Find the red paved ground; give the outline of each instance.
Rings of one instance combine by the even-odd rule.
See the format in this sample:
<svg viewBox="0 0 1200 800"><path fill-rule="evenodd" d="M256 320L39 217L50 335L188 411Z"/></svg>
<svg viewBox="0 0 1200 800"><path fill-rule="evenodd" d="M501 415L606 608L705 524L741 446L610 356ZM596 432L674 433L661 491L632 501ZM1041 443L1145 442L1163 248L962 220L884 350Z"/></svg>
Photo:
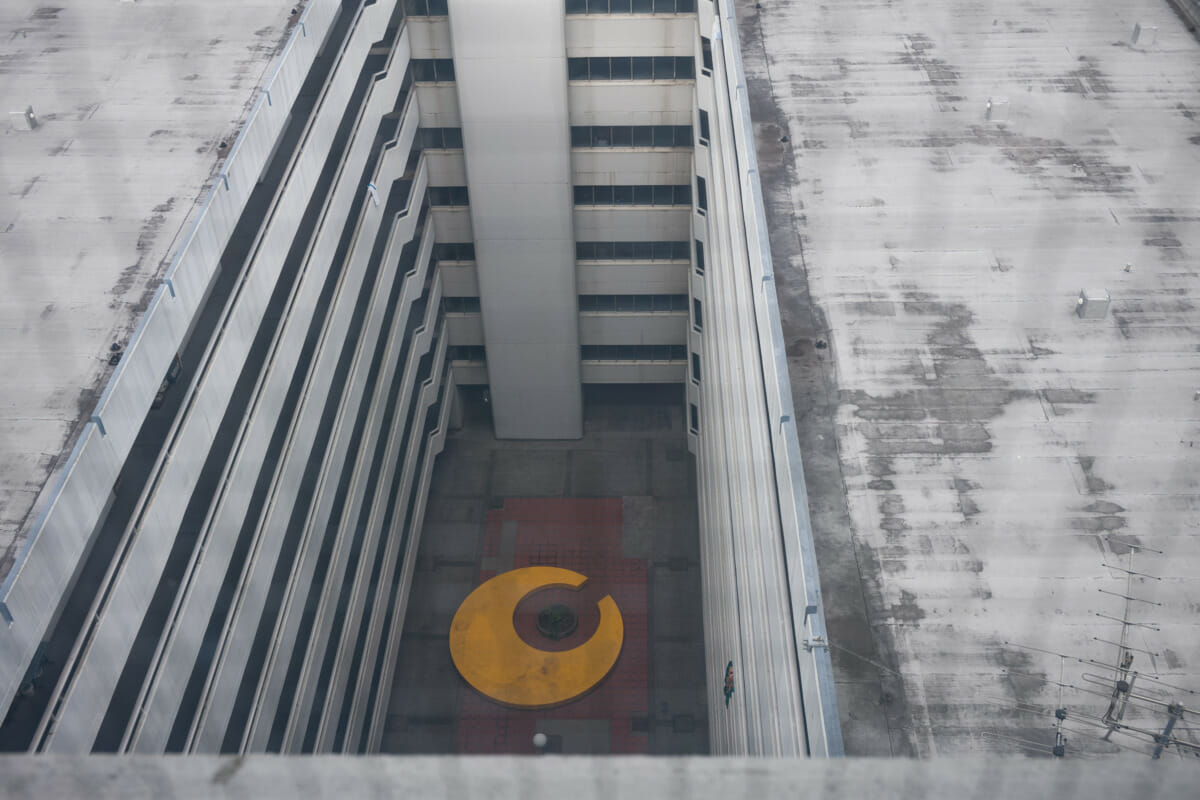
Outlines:
<svg viewBox="0 0 1200 800"><path fill-rule="evenodd" d="M609 593L621 611L624 624L624 645L614 670L589 695L554 709L530 711L510 709L492 702L462 682L457 730L458 752L466 754L531 752L536 720L609 719L611 753L648 753L648 733L631 730L634 717L648 717L647 563L642 560L621 557L622 501L618 499L511 499L500 509L488 513L484 544L484 556L499 556L501 526L504 521L516 521L518 530L513 568L542 565L566 568L589 576L589 586L577 593L551 589L533 596L519 607L515 621L521 637L543 649L567 649L587 640L599 620L593 600ZM571 637L553 644L533 629L535 611L553 602L566 602L579 613L580 627ZM497 573L483 569L478 580L481 584Z"/></svg>

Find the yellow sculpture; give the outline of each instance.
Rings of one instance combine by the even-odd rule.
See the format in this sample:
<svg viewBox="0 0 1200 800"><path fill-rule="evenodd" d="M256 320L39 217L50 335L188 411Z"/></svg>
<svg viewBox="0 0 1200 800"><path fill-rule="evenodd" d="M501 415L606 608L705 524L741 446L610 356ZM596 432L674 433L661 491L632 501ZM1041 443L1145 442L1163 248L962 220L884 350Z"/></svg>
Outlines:
<svg viewBox="0 0 1200 800"><path fill-rule="evenodd" d="M536 649L522 640L515 629L513 618L518 604L533 592L549 588L579 589L589 580L586 576L566 569L539 566L518 569L497 575L477 588L464 600L453 619L449 639L452 658L462 677L480 693L501 704L524 709L550 708L569 702L588 692L607 676L615 664L623 645L623 620L615 602L608 594L598 602L600 617L598 628L591 638L576 648L555 652Z"/></svg>

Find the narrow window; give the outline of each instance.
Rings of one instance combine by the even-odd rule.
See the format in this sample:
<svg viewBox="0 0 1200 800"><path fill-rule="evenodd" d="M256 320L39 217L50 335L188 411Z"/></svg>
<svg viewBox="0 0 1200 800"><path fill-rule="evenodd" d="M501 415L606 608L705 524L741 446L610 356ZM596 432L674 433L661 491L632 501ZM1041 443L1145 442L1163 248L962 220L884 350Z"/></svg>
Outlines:
<svg viewBox="0 0 1200 800"><path fill-rule="evenodd" d="M702 241L696 240L694 241L695 249L695 269L698 274L703 275L705 270L704 250Z"/></svg>
<svg viewBox="0 0 1200 800"><path fill-rule="evenodd" d="M691 355L692 371L692 379L695 383L699 384L701 380L701 368L699 355L693 352Z"/></svg>
<svg viewBox="0 0 1200 800"><path fill-rule="evenodd" d="M698 434L699 430L699 424L698 409L695 404L689 404L689 428L692 433Z"/></svg>
<svg viewBox="0 0 1200 800"><path fill-rule="evenodd" d="M703 326L702 311L701 303L699 299L693 297L693 328L698 332L702 331Z"/></svg>
<svg viewBox="0 0 1200 800"><path fill-rule="evenodd" d="M711 42L709 38L701 36L700 40L701 42L703 70L704 74L710 75L713 68L713 62Z"/></svg>
<svg viewBox="0 0 1200 800"><path fill-rule="evenodd" d="M709 117L707 111L700 109L699 114L700 140L701 144L707 144L710 138L709 121Z"/></svg>
<svg viewBox="0 0 1200 800"><path fill-rule="evenodd" d="M706 214L707 210L707 205L706 182L702 177L697 176L697 195L696 199L698 211L702 214Z"/></svg>

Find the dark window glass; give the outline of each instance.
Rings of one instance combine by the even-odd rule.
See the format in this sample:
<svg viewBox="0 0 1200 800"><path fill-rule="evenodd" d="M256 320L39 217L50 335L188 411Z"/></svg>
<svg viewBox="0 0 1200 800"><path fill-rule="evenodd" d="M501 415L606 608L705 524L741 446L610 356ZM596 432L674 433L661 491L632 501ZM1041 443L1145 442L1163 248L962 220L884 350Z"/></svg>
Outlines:
<svg viewBox="0 0 1200 800"><path fill-rule="evenodd" d="M633 13L651 13L653 10L653 0L632 0L632 9Z"/></svg>
<svg viewBox="0 0 1200 800"><path fill-rule="evenodd" d="M653 78L656 80L673 79L675 76L675 65L676 59L672 57L653 57Z"/></svg>
<svg viewBox="0 0 1200 800"><path fill-rule="evenodd" d="M688 57L682 57L675 59L675 75L676 79L691 79L695 77L694 59Z"/></svg>
<svg viewBox="0 0 1200 800"><path fill-rule="evenodd" d="M675 141L674 143L676 147L691 147L693 143L692 127L688 124L683 126L675 126Z"/></svg>
<svg viewBox="0 0 1200 800"><path fill-rule="evenodd" d="M445 128L443 131L443 147L451 149L459 149L463 148L462 132L461 128Z"/></svg>
<svg viewBox="0 0 1200 800"><path fill-rule="evenodd" d="M590 73L589 78L592 80L608 80L611 76L610 66L612 61L607 57L589 58L589 69Z"/></svg>
<svg viewBox="0 0 1200 800"><path fill-rule="evenodd" d="M436 78L436 73L433 61L428 59L412 59L412 64L414 80L418 82L433 82Z"/></svg>
<svg viewBox="0 0 1200 800"><path fill-rule="evenodd" d="M669 260L672 255L671 242L653 242L651 257L655 260Z"/></svg>
<svg viewBox="0 0 1200 800"><path fill-rule="evenodd" d="M693 298L693 326L697 331L701 331L703 327L702 309L700 300Z"/></svg>
<svg viewBox="0 0 1200 800"><path fill-rule="evenodd" d="M653 0L653 9L655 13L674 13L675 9L675 0Z"/></svg>
<svg viewBox="0 0 1200 800"><path fill-rule="evenodd" d="M621 241L614 243L614 258L619 259L630 259L634 258L634 242Z"/></svg>
<svg viewBox="0 0 1200 800"><path fill-rule="evenodd" d="M630 312L635 310L635 297L630 295L618 295L613 297L614 303L613 310L619 312Z"/></svg>
<svg viewBox="0 0 1200 800"><path fill-rule="evenodd" d="M673 199L673 205L690 205L691 201L691 187L686 185L674 186Z"/></svg>
<svg viewBox="0 0 1200 800"><path fill-rule="evenodd" d="M427 6L428 14L431 16L448 16L448 7L447 0L428 0Z"/></svg>
<svg viewBox="0 0 1200 800"><path fill-rule="evenodd" d="M586 242L577 242L576 247L576 258L579 260L592 260L594 257L594 243Z"/></svg>
<svg viewBox="0 0 1200 800"><path fill-rule="evenodd" d="M705 270L704 250L702 241L695 240L695 268L698 273L703 274Z"/></svg>
<svg viewBox="0 0 1200 800"><path fill-rule="evenodd" d="M713 68L713 60L711 42L709 38L701 36L702 59L703 67L706 72L711 72Z"/></svg>
<svg viewBox="0 0 1200 800"><path fill-rule="evenodd" d="M689 404L689 428L694 433L698 433L699 428L698 409L695 404Z"/></svg>
<svg viewBox="0 0 1200 800"><path fill-rule="evenodd" d="M676 0L676 9L677 13L689 13L695 11L695 0Z"/></svg>
<svg viewBox="0 0 1200 800"><path fill-rule="evenodd" d="M653 128L649 126L635 126L632 130L632 145L638 147L652 147L654 142L653 135Z"/></svg>
<svg viewBox="0 0 1200 800"><path fill-rule="evenodd" d="M633 205L633 186L613 186L613 201L615 205Z"/></svg>
<svg viewBox="0 0 1200 800"><path fill-rule="evenodd" d="M653 145L656 147L672 147L674 144L674 131L673 126L654 126L653 131Z"/></svg>
<svg viewBox="0 0 1200 800"><path fill-rule="evenodd" d="M609 0L588 0L588 13L597 14L609 13Z"/></svg>
<svg viewBox="0 0 1200 800"><path fill-rule="evenodd" d="M587 4L586 0L566 0L566 14L585 14L587 9Z"/></svg>
<svg viewBox="0 0 1200 800"><path fill-rule="evenodd" d="M632 57L632 71L633 79L638 80L649 80L654 78L654 59L650 57Z"/></svg>
<svg viewBox="0 0 1200 800"><path fill-rule="evenodd" d="M595 259L599 260L612 260L614 251L612 242L602 242L597 243Z"/></svg>
<svg viewBox="0 0 1200 800"><path fill-rule="evenodd" d="M608 147L612 146L612 141L611 128L608 126L592 126L591 146L596 147Z"/></svg>
<svg viewBox="0 0 1200 800"><path fill-rule="evenodd" d="M632 78L631 63L631 58L625 57L615 57L611 59L611 80L628 80Z"/></svg>
<svg viewBox="0 0 1200 800"><path fill-rule="evenodd" d="M613 205L613 186L593 186L594 200L595 205Z"/></svg>
<svg viewBox="0 0 1200 800"><path fill-rule="evenodd" d="M701 374L700 359L697 353L691 353L692 371L692 379L698 384L701 380Z"/></svg>
<svg viewBox="0 0 1200 800"><path fill-rule="evenodd" d="M588 79L588 59L584 58L568 58L568 73L569 80L584 80Z"/></svg>
<svg viewBox="0 0 1200 800"><path fill-rule="evenodd" d="M681 242L672 242L672 258L676 260L687 260L689 256L687 241Z"/></svg>
<svg viewBox="0 0 1200 800"><path fill-rule="evenodd" d="M653 186L653 204L661 206L664 205L673 205L674 186Z"/></svg>
<svg viewBox="0 0 1200 800"><path fill-rule="evenodd" d="M592 203L593 199L592 186L574 186L574 203L577 205L587 205Z"/></svg>
<svg viewBox="0 0 1200 800"><path fill-rule="evenodd" d="M703 143L707 143L710 137L709 124L709 117L706 111L700 109L699 114L700 140Z"/></svg>
<svg viewBox="0 0 1200 800"><path fill-rule="evenodd" d="M571 145L574 147L591 147L591 128L587 126L571 126Z"/></svg>
<svg viewBox="0 0 1200 800"><path fill-rule="evenodd" d="M631 9L631 0L611 0L610 7L610 12L614 14L630 13Z"/></svg>
<svg viewBox="0 0 1200 800"><path fill-rule="evenodd" d="M616 147L631 147L633 142L632 139L633 135L631 126L613 126L612 131L612 144Z"/></svg>
<svg viewBox="0 0 1200 800"><path fill-rule="evenodd" d="M654 202L654 187L650 186L639 185L634 187L634 205L652 205Z"/></svg>
<svg viewBox="0 0 1200 800"><path fill-rule="evenodd" d="M697 207L701 213L706 213L707 209L707 204L706 185L705 180L701 177L697 176Z"/></svg>
<svg viewBox="0 0 1200 800"><path fill-rule="evenodd" d="M639 260L649 260L653 258L655 242L634 242L634 257Z"/></svg>

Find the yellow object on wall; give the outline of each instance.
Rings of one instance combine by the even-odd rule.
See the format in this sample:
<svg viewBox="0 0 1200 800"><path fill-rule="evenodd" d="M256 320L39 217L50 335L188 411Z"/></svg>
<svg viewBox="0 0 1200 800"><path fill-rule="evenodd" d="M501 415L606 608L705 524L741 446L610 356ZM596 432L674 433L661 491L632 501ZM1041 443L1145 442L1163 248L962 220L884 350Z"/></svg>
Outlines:
<svg viewBox="0 0 1200 800"><path fill-rule="evenodd" d="M498 703L517 708L548 708L569 702L585 694L603 680L615 665L623 644L623 620L614 600L606 595L597 603L601 619L594 635L578 647L562 651L544 651L527 644L517 633L513 619L518 604L533 592L549 588L564 588L580 590L589 578L567 569L539 566L518 569L497 575L474 590L459 607L452 622L449 640L452 658L461 675L473 688Z"/></svg>

